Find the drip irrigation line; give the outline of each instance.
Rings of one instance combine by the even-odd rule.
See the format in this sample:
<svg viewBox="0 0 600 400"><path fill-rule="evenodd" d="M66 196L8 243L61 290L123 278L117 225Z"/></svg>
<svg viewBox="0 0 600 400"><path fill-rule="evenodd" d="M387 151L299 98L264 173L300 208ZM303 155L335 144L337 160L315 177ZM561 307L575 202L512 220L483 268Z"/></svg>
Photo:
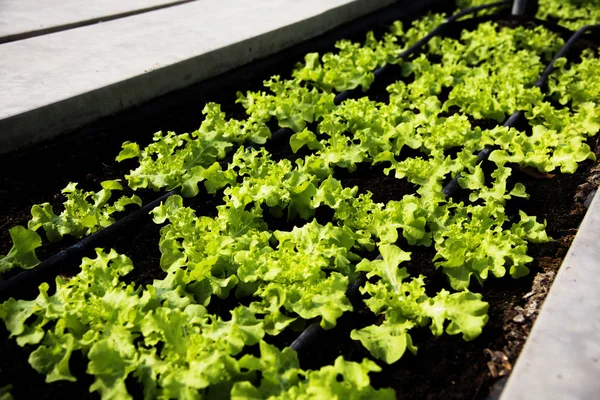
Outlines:
<svg viewBox="0 0 600 400"><path fill-rule="evenodd" d="M311 323L291 344L290 347L297 352L308 347L316 341L318 337L324 330L318 321ZM363 286L367 279L365 274L367 273L361 272L355 281L347 287L346 296L353 304L359 300L360 294L359 289ZM376 259L382 259L381 254Z"/></svg>
<svg viewBox="0 0 600 400"><path fill-rule="evenodd" d="M534 86L541 88L546 82L550 74L554 71L555 67L554 66L556 61L560 58L565 56L570 50L573 46L583 35L589 31L596 30L600 30L600 24L595 25L588 25L583 27L579 29L574 33L572 35L561 49L552 60L538 80Z"/></svg>
<svg viewBox="0 0 600 400"><path fill-rule="evenodd" d="M551 74L555 69L554 65L559 58L564 57L580 38L588 31L593 30L600 29L600 24L596 25L589 25L581 28L574 33L551 61L535 83L535 87L542 88ZM448 197L455 193L460 188L458 180L461 176L460 172L443 189L443 194ZM515 111L502 126L510 128L517 124L523 115L523 111ZM487 146L477 154L477 163L487 160L492 151L491 147Z"/></svg>
<svg viewBox="0 0 600 400"><path fill-rule="evenodd" d="M512 16L519 18L525 18L529 16L533 16L537 14L539 9L539 0L515 0L513 4L511 12Z"/></svg>
<svg viewBox="0 0 600 400"><path fill-rule="evenodd" d="M271 140L272 140L276 141L290 136L293 134L293 130L289 128L280 128L272 134Z"/></svg>
<svg viewBox="0 0 600 400"><path fill-rule="evenodd" d="M319 322L313 322L291 343L290 348L297 352L298 352L314 343L323 330L320 326Z"/></svg>
<svg viewBox="0 0 600 400"><path fill-rule="evenodd" d="M515 16L520 16L524 15L526 10L527 4L527 0L514 0L513 6L512 9L512 15Z"/></svg>
<svg viewBox="0 0 600 400"><path fill-rule="evenodd" d="M110 236L147 216L149 212L171 196L177 191L171 191L164 194L157 199L145 205L139 209L129 214L112 224L81 240L75 244L59 252L53 256L43 261L34 268L29 270L25 270L5 281L0 281L0 302L5 300L12 296L16 296L23 285L35 282L40 283L40 279L45 277L51 274L55 275L59 267L77 257L81 257L88 249Z"/></svg>
<svg viewBox="0 0 600 400"><path fill-rule="evenodd" d="M415 43L399 56L399 58L405 57L412 54L428 42L434 37L441 33L451 24L463 17L474 14L480 11L492 8L505 7L511 4L511 0L504 0L492 3L468 8L467 8L449 17L441 24L436 27L425 36Z"/></svg>

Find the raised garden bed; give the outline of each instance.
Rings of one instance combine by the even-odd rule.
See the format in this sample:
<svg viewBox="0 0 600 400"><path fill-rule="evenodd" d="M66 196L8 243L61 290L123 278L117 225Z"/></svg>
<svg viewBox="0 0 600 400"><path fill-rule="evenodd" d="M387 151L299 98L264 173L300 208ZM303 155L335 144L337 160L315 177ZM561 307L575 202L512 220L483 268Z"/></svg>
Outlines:
<svg viewBox="0 0 600 400"><path fill-rule="evenodd" d="M425 48L426 56L415 55L400 65L388 68L371 83L370 75L325 64L334 75L321 74L318 63L296 73L296 82L275 94L240 94L241 103L233 103L241 82L211 93L188 110L180 110L180 125L169 118L157 125L154 120L131 136L72 136L2 161L2 170L35 163L46 179L28 180L17 172L5 178L1 226L26 225L31 204L49 200L57 214L63 199L53 195L70 181L78 181L84 189L98 191L100 182L121 177L137 165L134 157L119 164L112 161L124 139L137 140L141 149L150 142L149 129L195 129L201 104L218 100L229 119L255 118L257 125L241 127L256 137L280 125L296 131L289 147L289 135L265 141L266 153L242 147L247 143L233 135L219 138L204 148L214 148L229 141L241 147L233 163L213 164L213 157L202 155L178 175L166 175L157 169L128 181L127 196L138 195L145 205L159 195L143 187L197 194L178 205L176 193L155 214L155 223L148 217L94 244L129 256L135 267L120 279L129 284L162 286L163 294L144 291L153 303L129 292L135 312L117 323L130 333L122 348L111 343L112 317L83 312L66 297L58 302L70 310L62 323L84 350L65 355L64 341L58 347L49 333L62 312L47 313L34 309L15 319L16 309L25 310L33 303L5 303L0 314L25 346L21 348L3 327L0 387L10 384L15 398L98 397L96 392L89 394L90 385L105 396L145 396L138 379L146 379L146 396L184 397L203 393L213 397L234 385L233 397L277 395L281 391L322 390L320 397L327 393L393 397L390 391L371 391L391 387L399 398L486 398L510 371L586 211L584 204L600 175L593 154L599 154L596 115L585 121L588 125L572 125L577 149L561 148L561 136L546 149L546 158L522 157L515 149L541 145L530 139L544 129L562 133L556 122L537 108L543 104L574 119L582 117L585 103L597 99L582 86L577 93L562 85L560 69L550 79L554 94L537 98L533 83L570 34L554 25L536 28L542 21L516 22L505 14L499 17L483 17L451 28ZM190 342L184 343L188 359L169 346L188 337L188 328L200 336L218 323L188 319L200 309L187 303L199 302L226 327L233 309L250 310L253 316L239 317L246 331L212 333L210 346L226 347L224 359L233 364L245 354L239 371L227 364L210 364L208 355L190 356ZM357 374L356 364L311 374L293 370L289 359L275 369L254 359L267 350L253 335L282 350L293 344L302 329L315 321L326 327L298 351L300 369L317 371L342 357L348 361L376 360L382 371L370 373L372 389ZM387 47L371 43L368 57L383 57L379 65L356 56L353 62L379 66L441 22L439 17L404 34L395 24L396 45L390 38ZM304 294L298 274L282 278L286 270L304 266L306 288L334 278L346 284L359 281L366 290L351 303L339 297L346 289L323 286L322 292ZM44 384L44 376L33 370L26 359L42 339L17 327L24 322L31 327L44 323L43 340L54 355L41 355L36 367L54 376L78 381ZM354 89L334 74L349 76L367 89L365 100L350 99L336 108L328 89ZM260 82L275 73L289 79L290 64L274 63L271 69L247 78L245 90L259 90ZM95 257L90 247L46 275L59 274L67 280L78 273L82 255ZM112 281L90 283L89 303L102 299L108 287L125 296L125 289ZM60 241L40 247L36 253L43 260L79 241L67 235ZM52 280L49 276L30 274L32 280L18 284L19 298L31 300L38 296L35 279ZM502 70L493 63L518 55L528 68ZM211 258L220 228L223 241L218 259L200 276L203 261ZM396 337L407 338L402 323L412 325L405 354L380 343L399 343ZM525 110L514 131L495 128L517 110ZM186 205L198 215L222 219L222 227L187 215L177 214ZM445 200L440 189L461 173L460 188ZM573 64L595 43L593 39L582 43L567 56ZM505 78L521 90L485 92L486 85L498 85ZM219 122L204 127L206 135L237 130ZM57 153L68 156L57 172L44 167ZM465 236L453 248L449 241L470 230L482 234L494 230L492 237ZM497 153L479 164L475 155L487 144ZM399 285L423 274L423 293L416 289ZM368 327L380 337L360 343L357 331ZM12 246L5 230L0 235L0 253L6 254ZM135 365L125 376L119 368L101 364L110 357L116 365ZM38 229L41 236L62 222L57 217ZM206 385L202 379L220 380L210 368L234 379ZM208 371L207 376L169 375L173 371ZM312 160L328 160L330 167L303 168ZM458 89L480 84L472 99ZM426 160L430 163L412 168L401 160ZM394 335L376 331L387 324L396 324ZM267 256L280 250L284 268ZM182 322L170 337L167 326L180 318ZM509 94L519 93L522 103L508 104ZM297 167L276 162L287 159L305 161ZM388 295L400 299L396 309L385 303ZM373 305L377 285L382 294L380 308ZM181 279L167 290L158 280ZM288 106L283 99L291 97L297 109L271 108ZM437 301L440 292L453 296L451 302ZM452 63L451 48L466 64ZM130 143L121 158L137 154ZM206 189L193 186L201 178L209 183ZM140 160L155 166L156 154ZM19 277L18 269L11 269L4 278ZM293 94L314 97L302 104ZM305 237L271 232L307 232ZM381 40L385 30L379 25L374 36ZM281 388L268 387L268 379L279 381ZM462 257L463 265L452 265L452 257ZM477 76L478 68L488 68L486 77ZM135 211L130 204L118 217ZM80 338L86 330L99 336ZM239 297L226 291L238 286ZM373 143L368 140L384 136L389 139ZM277 305L284 292L290 300ZM173 154L187 148L181 142ZM325 228L331 220L340 228ZM101 142L103 151L91 152ZM197 166L194 176L183 176ZM244 244L252 233L254 244ZM302 106L305 118L296 118ZM157 318L164 312L164 327ZM568 85L580 85L576 77ZM365 96L356 90L351 97Z"/></svg>

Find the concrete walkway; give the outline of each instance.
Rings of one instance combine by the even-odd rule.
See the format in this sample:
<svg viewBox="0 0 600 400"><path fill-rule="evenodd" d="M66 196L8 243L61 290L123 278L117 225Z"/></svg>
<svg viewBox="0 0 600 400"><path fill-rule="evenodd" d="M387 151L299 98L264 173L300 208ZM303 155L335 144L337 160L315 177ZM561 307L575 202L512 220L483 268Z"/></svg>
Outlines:
<svg viewBox="0 0 600 400"><path fill-rule="evenodd" d="M209 78L254 60L274 53L394 2L390 0L200 0L97 24L7 43L0 46L0 154L27 146L169 92ZM41 20L44 12L42 8L38 15Z"/></svg>
<svg viewBox="0 0 600 400"><path fill-rule="evenodd" d="M95 1L65 0L1 0L0 5L0 43L6 42L68 29L108 20L127 16L197 0L111 0Z"/></svg>

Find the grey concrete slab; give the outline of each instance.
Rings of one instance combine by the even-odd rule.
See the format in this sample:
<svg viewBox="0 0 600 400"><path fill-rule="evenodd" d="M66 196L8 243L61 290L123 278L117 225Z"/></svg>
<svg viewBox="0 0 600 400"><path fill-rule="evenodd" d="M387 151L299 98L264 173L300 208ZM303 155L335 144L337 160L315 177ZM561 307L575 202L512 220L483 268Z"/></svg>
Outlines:
<svg viewBox="0 0 600 400"><path fill-rule="evenodd" d="M600 196L596 195L564 261L521 354L502 394L501 400L577 400L600 399Z"/></svg>
<svg viewBox="0 0 600 400"><path fill-rule="evenodd" d="M126 18L0 45L0 153L4 153L53 136L158 96L208 78L308 39L395 1L387 0L202 0Z"/></svg>
<svg viewBox="0 0 600 400"><path fill-rule="evenodd" d="M108 20L148 11L158 8L184 3L193 0L108 0L96 1L66 0L0 0L0 43L11 41L72 28L101 21Z"/></svg>

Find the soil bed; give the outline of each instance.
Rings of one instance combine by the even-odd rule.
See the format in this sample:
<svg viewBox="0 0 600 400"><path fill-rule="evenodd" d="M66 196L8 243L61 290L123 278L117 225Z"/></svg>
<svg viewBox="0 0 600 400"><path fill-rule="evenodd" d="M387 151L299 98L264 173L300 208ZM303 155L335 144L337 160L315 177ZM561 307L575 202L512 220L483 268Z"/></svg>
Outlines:
<svg viewBox="0 0 600 400"><path fill-rule="evenodd" d="M391 367L380 362L384 372L371 375L375 387L393 387L400 399L485 399L501 379L509 374L527 337L545 296L586 212L583 202L588 190L586 184L599 177L598 164L586 161L574 175L557 175L550 179L541 179L516 171L516 179L524 184L532 199L508 202L507 213L512 216L519 209L548 222L547 231L554 241L541 245L529 245L529 253L534 259L529 276L516 280L511 278L491 279L481 287L474 286L473 290L482 293L489 305L489 321L479 338L466 343L460 336L433 337L427 328L412 330L413 343L420 349L415 357L409 353ZM281 71L290 71L293 65L308 50L301 46L277 56L270 66L245 74L238 72L229 84L207 94L198 88L189 90L176 102L164 99L116 117L112 117L76 133L1 160L0 193L0 254L6 253L10 247L7 228L28 221L30 205L51 200L57 211L62 200L57 194L69 181L79 181L82 187L97 190L101 180L121 178L132 165L113 162L124 139L147 143L155 130L166 129L182 132L194 130L202 119L201 110L207 101L220 102L230 116L244 118L243 110L232 102L237 90L259 90L264 78ZM71 371L78 379L76 383L62 382L46 384L43 376L35 372L26 360L33 347L20 348L8 335L4 325L0 323L0 387L11 383L15 399L98 398L97 394L87 393L93 378L85 373L87 364L79 352L75 353L70 364ZM302 367L308 369L330 364L341 354L348 360L359 361L370 356L360 343L350 339L350 331L376 322L376 318L363 306L341 317L335 329L323 333L315 345L299 354ZM125 279L143 285L165 276L159 265L160 253L158 249L159 227L148 218L107 241L101 246L116 249L132 258L135 268ZM383 175L382 168L360 165L356 172L336 171L335 176L346 186L359 186L361 192L371 191L375 201L384 202L414 192L414 187L405 181ZM400 244L401 248L412 252L412 260L406 265L411 275L427 275L427 290L449 289L446 279L432 264L435 249ZM213 198L206 196L187 201L191 206L208 214L219 202ZM276 337L266 337L267 341L282 346L290 344L300 333L289 330ZM287 221L266 217L270 229L288 229L302 221ZM39 253L42 259L73 243L66 240L56 245L45 245ZM211 305L211 311L224 316L232 305L228 299ZM68 276L77 273L79 262L63 266L59 273ZM387 99L381 84L369 97L379 100ZM139 386L131 380L128 384L131 393L140 398ZM23 293L22 298L34 298L38 290L33 287ZM292 156L287 146L274 155L279 158ZM310 51L332 49L329 43ZM320 215L318 210L317 217L321 223L327 220L327 215ZM356 31L354 39L362 39L365 34ZM598 153L597 143L591 142L592 148ZM36 170L34 175L22 172ZM346 32L343 37L354 38Z"/></svg>
<svg viewBox="0 0 600 400"><path fill-rule="evenodd" d="M544 298L585 214L586 208L574 199L578 194L578 187L598 174L597 164L587 162L575 175L558 175L552 179L536 179L524 174L518 179L525 184L532 199L518 206L527 212L548 220L547 232L555 241L541 245L530 245L529 254L535 258L529 276L516 280L509 277L487 281L479 291L490 304L489 313L490 319L481 336L471 342L464 342L460 336L434 338L427 329L413 330L413 340L419 349L417 356L408 353L396 364L389 366L382 364L383 372L372 375L373 384L378 387L393 387L401 399L446 398L467 399L486 398L496 381L509 373L527 337ZM0 330L0 345L3 356L0 360L0 385L13 384L15 398L53 398L67 394L77 398L97 398L87 392L92 379L85 374L85 361L75 357L71 364L72 371L78 378L78 382L45 384L44 377L36 373L26 361L31 348L21 348L8 336L3 324ZM350 330L374 323L376 317L363 307L342 317L335 329L324 333L313 347L298 354L303 368L316 368L333 362L337 356L344 355L348 360L359 361L370 355L361 345L349 338ZM165 275L159 267L158 234L159 227L148 220L137 232L124 232L105 246L116 248L131 257L136 267L126 280L145 285ZM373 192L376 199L388 199L411 191L411 187L393 178L382 176L380 171L370 167L363 166L346 178L341 172L338 177L348 186L358 185L361 189ZM404 243L403 247L412 252L412 260L406 265L411 275L423 274L427 276L427 289L449 288L443 275L435 269L431 260L434 254L434 248L412 247ZM290 331L266 340L279 345L289 345L299 333ZM76 272L76 264L61 269L61 274L70 275ZM280 230L293 225L279 220ZM228 308L228 304L220 304L220 314Z"/></svg>

